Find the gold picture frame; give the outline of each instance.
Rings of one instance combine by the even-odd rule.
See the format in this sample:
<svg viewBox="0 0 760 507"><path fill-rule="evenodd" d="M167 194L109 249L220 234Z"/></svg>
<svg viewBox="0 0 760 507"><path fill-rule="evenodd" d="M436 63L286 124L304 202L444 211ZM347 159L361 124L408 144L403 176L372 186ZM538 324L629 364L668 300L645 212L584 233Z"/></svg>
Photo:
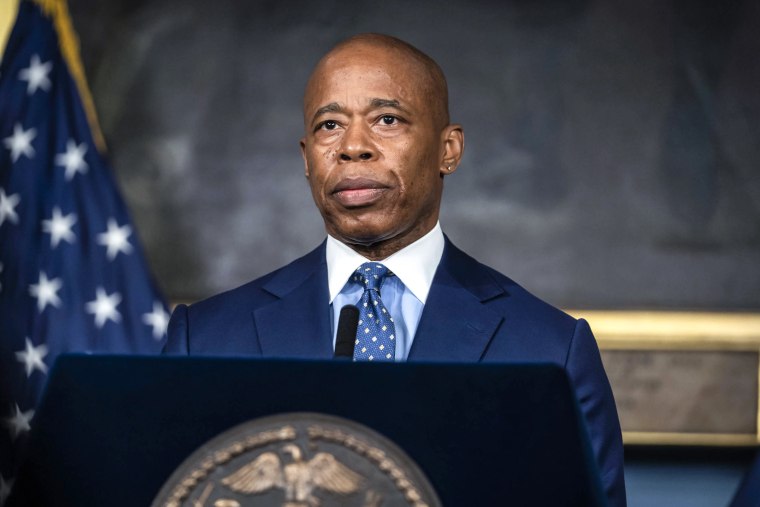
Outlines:
<svg viewBox="0 0 760 507"><path fill-rule="evenodd" d="M649 355L656 364L658 358L672 353L685 352L703 353L702 359L726 353L752 366L754 373L751 378L746 367L742 379L745 398L752 396L755 402L733 408L737 410L752 410L754 431L725 432L683 431L658 431L652 428L643 431L627 428L626 411L619 406L624 442L629 445L691 445L714 446L756 446L760 444L760 403L757 398L760 391L760 312L708 312L568 310L573 317L586 319L592 327L605 363L616 398L625 397L635 390L628 382L635 382L624 375L615 375L614 365L609 365L610 352L626 352ZM699 406L701 399L676 399L677 403L686 402ZM724 371L725 378L737 382L733 371ZM646 407L647 400L639 395L639 405ZM661 406L655 409L668 410L673 407ZM750 413L744 412L745 420L750 418ZM709 412L709 406L703 410Z"/></svg>

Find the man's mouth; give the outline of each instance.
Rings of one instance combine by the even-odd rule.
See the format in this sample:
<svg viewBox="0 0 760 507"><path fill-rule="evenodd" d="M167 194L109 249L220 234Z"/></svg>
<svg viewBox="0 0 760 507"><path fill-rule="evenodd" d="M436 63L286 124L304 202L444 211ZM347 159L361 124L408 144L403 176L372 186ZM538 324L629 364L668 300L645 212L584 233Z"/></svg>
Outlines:
<svg viewBox="0 0 760 507"><path fill-rule="evenodd" d="M388 186L378 181L367 178L347 178L339 182L334 188L331 195L344 207L355 207L368 206L381 198L383 194L389 190Z"/></svg>

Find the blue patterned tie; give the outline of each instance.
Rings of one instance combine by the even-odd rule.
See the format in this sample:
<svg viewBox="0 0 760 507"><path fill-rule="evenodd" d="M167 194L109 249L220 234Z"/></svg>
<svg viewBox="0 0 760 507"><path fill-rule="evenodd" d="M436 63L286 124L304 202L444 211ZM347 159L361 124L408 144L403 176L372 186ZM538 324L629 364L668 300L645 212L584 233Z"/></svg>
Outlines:
<svg viewBox="0 0 760 507"><path fill-rule="evenodd" d="M350 279L364 288L364 292L358 304L359 312L359 324L357 330L357 338L354 353L354 360L359 361L393 361L395 356L395 329L393 320L384 305L380 297L380 289L384 280L389 274L388 268L381 264L373 262L368 262L361 265Z"/></svg>

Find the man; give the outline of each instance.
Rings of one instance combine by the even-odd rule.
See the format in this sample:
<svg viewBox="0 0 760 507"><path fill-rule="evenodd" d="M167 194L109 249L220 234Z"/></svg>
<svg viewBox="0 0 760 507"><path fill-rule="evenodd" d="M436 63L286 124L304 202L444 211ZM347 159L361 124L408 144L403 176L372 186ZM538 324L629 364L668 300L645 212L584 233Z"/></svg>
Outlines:
<svg viewBox="0 0 760 507"><path fill-rule="evenodd" d="M462 126L449 123L447 87L443 73L435 61L403 41L385 35L365 34L348 39L331 50L317 65L307 84L304 100L305 135L300 142L312 195L325 223L328 239L312 252L285 267L238 288L188 307L179 305L169 325L168 353L329 359L333 353L338 314L343 304L358 304L360 311L355 360L502 362L550 361L562 365L570 376L588 426L610 505L625 505L620 428L610 387L589 327L532 296L514 282L463 253L444 237L438 222L444 179L456 170L465 147Z"/></svg>

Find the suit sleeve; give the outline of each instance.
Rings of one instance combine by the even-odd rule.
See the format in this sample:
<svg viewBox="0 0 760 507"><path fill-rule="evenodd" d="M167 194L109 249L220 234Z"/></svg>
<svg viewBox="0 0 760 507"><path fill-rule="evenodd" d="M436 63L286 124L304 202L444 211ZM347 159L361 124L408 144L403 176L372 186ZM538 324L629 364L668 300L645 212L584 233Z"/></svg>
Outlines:
<svg viewBox="0 0 760 507"><path fill-rule="evenodd" d="M179 304L175 309L172 314L168 327L168 338L166 344L163 349L162 354L169 355L189 355L189 336L188 313L188 307L183 304Z"/></svg>
<svg viewBox="0 0 760 507"><path fill-rule="evenodd" d="M574 386L581 409L586 421L593 450L599 466L603 485L610 507L625 507L626 501L623 460L623 450L621 430L614 399L595 339L587 322L581 318L577 323L567 359L566 369Z"/></svg>

